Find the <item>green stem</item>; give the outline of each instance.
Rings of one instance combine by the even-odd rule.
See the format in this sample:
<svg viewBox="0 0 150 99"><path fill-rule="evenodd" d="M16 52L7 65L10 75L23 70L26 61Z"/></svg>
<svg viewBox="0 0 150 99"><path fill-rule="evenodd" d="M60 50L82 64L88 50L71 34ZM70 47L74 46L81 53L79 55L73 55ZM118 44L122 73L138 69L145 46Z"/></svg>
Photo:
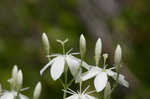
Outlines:
<svg viewBox="0 0 150 99"><path fill-rule="evenodd" d="M19 95L20 91L18 91L17 93L17 97L16 95L15 99L19 99Z"/></svg>
<svg viewBox="0 0 150 99"><path fill-rule="evenodd" d="M68 87L70 87L75 79L74 80L74 76L73 79L69 82Z"/></svg>
<svg viewBox="0 0 150 99"><path fill-rule="evenodd" d="M82 81L80 81L80 93L82 93Z"/></svg>
<svg viewBox="0 0 150 99"><path fill-rule="evenodd" d="M59 79L60 82L63 87L65 88L65 85L61 79Z"/></svg>
<svg viewBox="0 0 150 99"><path fill-rule="evenodd" d="M117 71L116 83L114 84L112 89L110 93L110 95L109 94L107 98L110 96L110 98L112 93L117 87L119 82L119 76L120 70L120 66L118 66Z"/></svg>
<svg viewBox="0 0 150 99"><path fill-rule="evenodd" d="M119 78L120 68L118 68L117 72L116 83L115 83L113 88L112 91L113 92L116 88L117 87L119 82Z"/></svg>
<svg viewBox="0 0 150 99"><path fill-rule="evenodd" d="M63 53L65 56L65 46L66 45L62 44L63 49Z"/></svg>
<svg viewBox="0 0 150 99"><path fill-rule="evenodd" d="M67 95L66 90L67 92L68 84L68 78L67 80L68 76L68 66L65 66L65 81L63 85L64 87L65 92L64 90L64 92L63 99L65 99ZM65 45L66 44L62 43L63 53L63 55L67 54L65 52Z"/></svg>
<svg viewBox="0 0 150 99"><path fill-rule="evenodd" d="M67 94L66 92L68 87L68 67L66 65L65 74L65 81L64 90L65 90L63 98L64 99L66 98Z"/></svg>
<svg viewBox="0 0 150 99"><path fill-rule="evenodd" d="M82 81L80 77L80 86L79 84L80 88L80 93L82 93ZM81 58L81 62L79 72L80 72L83 60L83 58Z"/></svg>

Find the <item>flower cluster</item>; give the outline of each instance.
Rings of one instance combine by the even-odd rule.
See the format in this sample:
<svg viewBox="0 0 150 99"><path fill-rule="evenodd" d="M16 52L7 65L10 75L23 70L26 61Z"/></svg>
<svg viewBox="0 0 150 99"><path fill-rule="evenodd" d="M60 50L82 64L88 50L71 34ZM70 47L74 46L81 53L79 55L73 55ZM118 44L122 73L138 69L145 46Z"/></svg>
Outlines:
<svg viewBox="0 0 150 99"><path fill-rule="evenodd" d="M108 58L108 54L106 53L102 54L102 42L100 38L97 41L95 47L95 58L94 56L95 61L95 65L91 65L86 62L85 63L86 51L86 39L85 39L83 34L81 34L79 44L80 50L81 51L76 53L72 53L73 48L66 52L65 47L65 45L68 41L68 39L64 40L65 41L59 40L55 40L62 45L62 54L58 53L52 54L50 54L50 46L49 41L47 36L44 32L42 35L42 39L44 47L44 50L49 61L40 71L40 74L43 75L44 71L49 68L50 68L50 74L53 80L55 81L59 79L64 89L62 91L64 92L63 99L99 99L95 97L90 95L91 93L100 92L104 92L103 99L110 99L111 95L111 94L117 86L119 84L120 84L126 87L129 87L129 83L125 80L125 76L121 74L120 73L122 54L122 50L120 45L117 45L114 55L114 62L113 66L111 66L106 63ZM1 83L0 86L0 99L28 99L30 98L22 94L22 92L30 88L22 88L23 84L23 74L21 69L20 69L15 65L12 70L11 78L8 81L10 85L10 89L8 90L3 89ZM82 91L82 85L84 81L86 81L92 78L94 78L94 82L95 90L88 92L86 91L89 89L89 85L86 89ZM33 94L33 99L39 99L41 93L42 87L41 82L38 82L36 86L35 87ZM77 91L73 91L73 90L69 88L73 83L74 82L76 83L74 84L79 84L79 90ZM69 70L73 78L72 80L68 80L68 70ZM109 76L113 79L114 79L115 83L110 84ZM103 59L103 64L99 64L101 59L102 61ZM80 55L80 58L75 57L75 55ZM64 72L64 79L62 79L63 74ZM87 71L83 72L83 70L84 69ZM72 94L69 97L68 94Z"/></svg>
<svg viewBox="0 0 150 99"><path fill-rule="evenodd" d="M122 50L120 46L121 45L117 45L114 55L114 64L111 68L108 64L106 64L108 58L108 54L106 53L102 54L102 42L100 38L97 41L95 47L95 65L90 65L86 62L84 60L86 53L86 40L83 35L84 34L81 34L79 44L80 49L80 53L71 53L72 49L67 52L65 52L65 45L68 41L68 39L64 40L65 41L58 40L56 41L62 45L63 53L61 54L51 54L49 55L50 46L48 38L44 32L42 36L42 37L44 48L47 54L45 55L48 57L49 61L41 70L40 73L42 75L44 71L50 67L50 73L53 80L58 80L59 78L64 88L63 90L64 94L64 99L98 99L94 97L89 95L91 93L86 93L87 87L82 93L82 83L87 80L92 78L95 77L94 81L94 85L96 90L93 92L102 92L104 89L104 99L109 99L113 90L115 89L118 84L118 83L126 87L129 87L129 84L125 79L124 75L120 74L121 62L122 54ZM72 81L76 81L74 82L79 83L80 87L80 91L78 92L76 92L70 89L69 87L72 83ZM68 71L69 69L73 77L73 80L72 79L69 83L67 78L68 76ZM110 84L109 79L109 77L113 78L115 81L114 85L111 87L112 84ZM62 82L61 77L64 72L64 77L65 81L63 81ZM99 64L99 62L103 57L103 65ZM80 54L81 58L78 58L73 55L78 55L76 54ZM87 71L85 72L81 71L84 67ZM67 97L67 93L73 94L71 96Z"/></svg>
<svg viewBox="0 0 150 99"><path fill-rule="evenodd" d="M10 79L8 81L10 85L11 89L10 87L10 90L8 90L2 89L1 83L0 86L0 99L28 99L30 98L26 96L21 93L22 92L30 88L26 87L28 88L22 88L23 82L23 74L21 69L20 71L16 65L15 65L12 70L12 74ZM39 98L41 91L42 87L40 82L39 81L35 88L33 96L33 99L39 99Z"/></svg>

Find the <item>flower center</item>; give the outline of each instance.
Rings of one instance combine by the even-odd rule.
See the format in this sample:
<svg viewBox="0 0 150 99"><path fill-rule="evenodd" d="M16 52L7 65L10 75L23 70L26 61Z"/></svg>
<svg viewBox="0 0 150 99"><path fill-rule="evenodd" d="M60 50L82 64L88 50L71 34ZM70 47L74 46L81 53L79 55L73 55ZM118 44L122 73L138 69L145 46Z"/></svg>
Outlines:
<svg viewBox="0 0 150 99"><path fill-rule="evenodd" d="M105 72L106 72L106 69L103 69L100 71Z"/></svg>

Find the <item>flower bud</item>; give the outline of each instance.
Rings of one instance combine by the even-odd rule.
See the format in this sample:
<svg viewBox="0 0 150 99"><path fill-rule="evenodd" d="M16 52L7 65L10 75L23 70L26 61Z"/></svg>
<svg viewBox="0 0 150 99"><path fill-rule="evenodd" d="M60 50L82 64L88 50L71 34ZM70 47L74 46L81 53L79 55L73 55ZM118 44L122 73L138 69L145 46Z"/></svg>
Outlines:
<svg viewBox="0 0 150 99"><path fill-rule="evenodd" d="M17 90L20 90L22 86L23 82L23 75L21 70L19 70L17 77L17 83L16 81L17 85L16 88L17 86Z"/></svg>
<svg viewBox="0 0 150 99"><path fill-rule="evenodd" d="M102 50L102 42L100 38L99 38L96 43L95 48L95 58L96 66L100 65L99 64L99 61L101 56Z"/></svg>
<svg viewBox="0 0 150 99"><path fill-rule="evenodd" d="M117 45L115 52L114 59L114 63L117 65L119 65L121 61L122 55L122 51L120 45Z"/></svg>
<svg viewBox="0 0 150 99"><path fill-rule="evenodd" d="M86 49L86 41L83 34L81 34L80 39L80 50L81 58L83 59L85 57Z"/></svg>
<svg viewBox="0 0 150 99"><path fill-rule="evenodd" d="M45 52L46 52L46 55L49 55L50 46L49 45L49 41L47 36L46 33L43 33L42 36L42 40Z"/></svg>
<svg viewBox="0 0 150 99"><path fill-rule="evenodd" d="M33 99L39 99L41 93L42 87L41 82L38 82L34 90L33 97Z"/></svg>
<svg viewBox="0 0 150 99"><path fill-rule="evenodd" d="M15 89L16 85L17 77L18 73L18 69L17 65L14 65L13 69L12 70L12 75L10 76L12 76L8 81L10 84L12 89Z"/></svg>
<svg viewBox="0 0 150 99"><path fill-rule="evenodd" d="M104 91L104 99L110 99L110 94L112 90L111 89L110 83L108 82Z"/></svg>
<svg viewBox="0 0 150 99"><path fill-rule="evenodd" d="M18 69L17 65L14 65L13 69L12 70L12 78L16 80L17 78L18 73Z"/></svg>

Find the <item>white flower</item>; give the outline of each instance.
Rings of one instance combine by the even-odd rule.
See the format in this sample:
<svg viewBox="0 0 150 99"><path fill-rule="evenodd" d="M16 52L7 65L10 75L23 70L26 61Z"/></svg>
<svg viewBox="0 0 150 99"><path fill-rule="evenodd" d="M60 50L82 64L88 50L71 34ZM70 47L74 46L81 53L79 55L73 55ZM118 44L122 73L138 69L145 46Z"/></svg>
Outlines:
<svg viewBox="0 0 150 99"><path fill-rule="evenodd" d="M17 92L15 91L5 91L5 93L4 91L0 97L0 99L16 99L17 95ZM19 97L18 95L19 99L30 99L28 97L24 95L19 93Z"/></svg>
<svg viewBox="0 0 150 99"><path fill-rule="evenodd" d="M10 79L7 81L9 82L11 87L11 91L6 90L2 90L2 89L1 87L0 95L0 99L16 99L16 97L19 97L17 99L30 99L28 97L20 93L21 92L28 89L29 88L25 88L21 89L23 82L23 74L21 70L18 70L18 69L17 65L15 65L12 70L12 74Z"/></svg>
<svg viewBox="0 0 150 99"><path fill-rule="evenodd" d="M21 88L23 83L23 74L21 70L18 70L17 64L16 66L15 64L12 70L12 77L7 81L10 83L12 91L13 90L17 90L18 92Z"/></svg>
<svg viewBox="0 0 150 99"><path fill-rule="evenodd" d="M87 87L82 93L80 92L76 92L70 89L67 89L70 91L67 91L63 90L66 92L71 94L73 94L65 99L98 99L98 98L88 95L90 94L94 91L88 92L86 92L89 87Z"/></svg>
<svg viewBox="0 0 150 99"><path fill-rule="evenodd" d="M49 62L48 64L44 66L44 67L40 72L41 76L45 70L50 66L51 66L50 72L51 70L51 76L53 80L57 80L59 77L60 79L60 77L64 71L65 65L66 62L68 66L72 75L75 77L76 77L78 72L79 72L79 68L81 63L81 60L71 55L73 55L76 53L67 54L69 53L68 51L66 55L57 54L51 55L49 56L52 57L56 57L54 58L50 61ZM87 63L83 62L82 61L82 66L87 69L89 69L89 67Z"/></svg>
<svg viewBox="0 0 150 99"><path fill-rule="evenodd" d="M33 99L39 99L41 93L42 87L41 82L38 82L34 90L33 97Z"/></svg>
<svg viewBox="0 0 150 99"><path fill-rule="evenodd" d="M103 68L105 69L103 69L99 67L91 66L91 69L88 71L82 74L82 78L81 76L82 81L88 80L89 79L93 77L95 77L94 81L94 85L96 89L97 92L99 92L103 90L105 88L108 81L108 76L109 76L116 80L117 76L117 73L111 70L114 69L115 69L115 67L108 69ZM120 84L124 85L125 87L129 87L129 83L125 80L125 77L121 74L119 74L119 79L118 79Z"/></svg>

